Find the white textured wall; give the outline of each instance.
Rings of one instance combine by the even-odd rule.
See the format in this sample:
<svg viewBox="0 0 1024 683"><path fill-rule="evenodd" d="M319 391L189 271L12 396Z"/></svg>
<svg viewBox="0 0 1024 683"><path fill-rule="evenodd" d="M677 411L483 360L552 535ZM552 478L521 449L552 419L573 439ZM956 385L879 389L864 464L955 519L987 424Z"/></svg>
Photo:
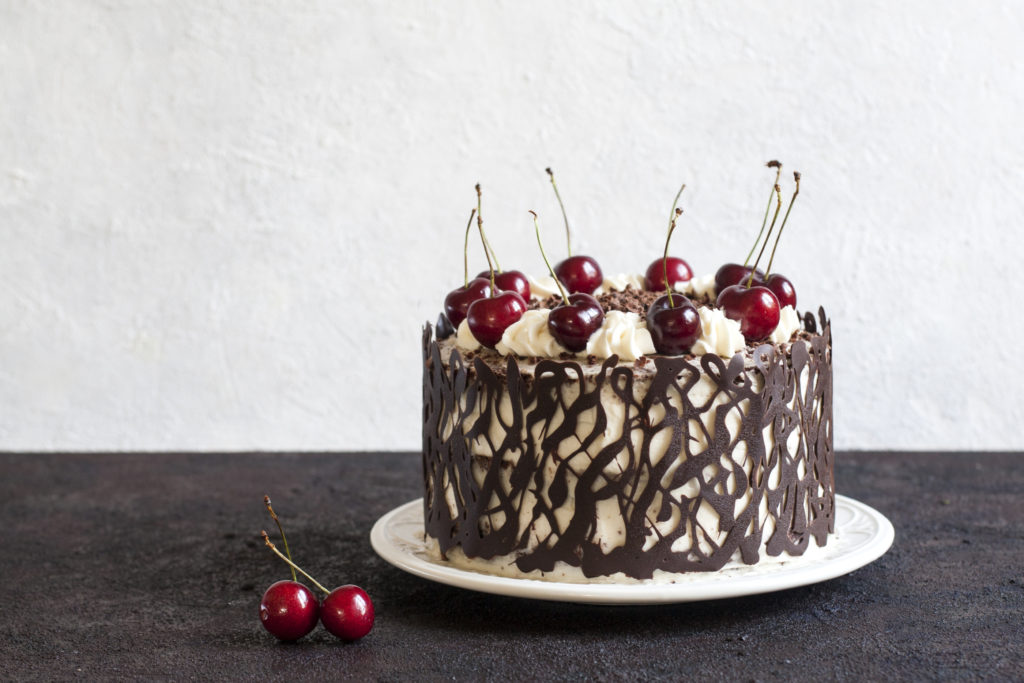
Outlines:
<svg viewBox="0 0 1024 683"><path fill-rule="evenodd" d="M824 303L835 323L835 434L839 448L1018 448L1024 446L1022 391L1007 373L1019 371L1024 250L1024 2L770 3L268 2L70 0L44 3L5 0L0 10L0 449L411 449L419 447L420 327L461 278L461 237L477 180L485 184L487 225L504 265L540 272L526 209L542 213L554 252L561 246L557 211L542 168L553 164L578 232L579 251L597 256L608 272L640 270L658 253L671 197L680 181L690 183L675 247L701 273L742 257L759 221L769 178L761 163L775 156L804 173L804 186L780 251L778 267L796 282L802 304Z"/></svg>

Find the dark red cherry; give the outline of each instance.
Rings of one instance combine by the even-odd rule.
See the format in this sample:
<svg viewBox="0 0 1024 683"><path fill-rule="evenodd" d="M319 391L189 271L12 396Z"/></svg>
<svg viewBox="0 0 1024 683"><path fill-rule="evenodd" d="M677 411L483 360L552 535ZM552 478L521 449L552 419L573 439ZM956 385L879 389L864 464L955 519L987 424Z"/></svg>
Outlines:
<svg viewBox="0 0 1024 683"><path fill-rule="evenodd" d="M511 325L520 319L527 308L525 300L517 293L509 291L503 291L492 297L481 298L471 304L467 311L466 318L469 328L473 335L482 345L492 348L500 341L505 330Z"/></svg>
<svg viewBox="0 0 1024 683"><path fill-rule="evenodd" d="M648 309L646 316L647 326L650 332L657 352L666 355L679 355L689 352L692 346L700 336L701 330L700 317L697 310L688 298L680 294L671 294L671 305L668 293L655 300Z"/></svg>
<svg viewBox="0 0 1024 683"><path fill-rule="evenodd" d="M345 585L333 590L324 600L320 613L320 620L328 631L340 639L347 641L358 640L369 633L374 623L374 607L367 593L356 585Z"/></svg>
<svg viewBox="0 0 1024 683"><path fill-rule="evenodd" d="M522 272L515 270L506 270L499 273L495 272L495 285L498 290L517 292L525 301L529 301L531 296L531 292L528 279ZM481 278L489 279L490 275L489 271L483 271L476 277Z"/></svg>
<svg viewBox="0 0 1024 683"><path fill-rule="evenodd" d="M283 580L271 585L264 594L259 607L259 616L264 627L277 638L284 641L297 640L312 631L319 618L320 606L315 596L309 588L295 581Z"/></svg>
<svg viewBox="0 0 1024 683"><path fill-rule="evenodd" d="M720 293L726 288L736 284L745 283L749 277L752 269L754 271L754 284L759 283L763 279L764 275L763 271L739 264L733 263L727 263L719 268L715 276L716 292Z"/></svg>
<svg viewBox="0 0 1024 683"><path fill-rule="evenodd" d="M436 322L434 330L435 336L438 341L446 339L452 336L456 331L447 316L443 313L440 313Z"/></svg>
<svg viewBox="0 0 1024 683"><path fill-rule="evenodd" d="M645 274L645 289L649 291L663 291L667 290L665 279L665 271L667 265L668 279L670 288L674 290L676 284L689 281L692 277L692 270L686 261L677 257L669 257L665 259L660 258L651 263Z"/></svg>
<svg viewBox="0 0 1024 683"><path fill-rule="evenodd" d="M592 295L581 293L570 294L568 303L560 304L550 312L548 320L548 328L553 336L562 346L571 351L576 352L584 350L591 335L599 329L604 319L604 312L600 304Z"/></svg>
<svg viewBox="0 0 1024 683"><path fill-rule="evenodd" d="M773 292L778 300L780 307L791 306L796 308L797 297L794 286L789 279L779 273L773 273L763 280L763 285Z"/></svg>
<svg viewBox="0 0 1024 683"><path fill-rule="evenodd" d="M468 287L460 287L452 291L445 297L444 310L453 327L457 328L466 317L466 313L470 305L475 301L489 296L491 292L490 282L489 278L478 277L470 281Z"/></svg>
<svg viewBox="0 0 1024 683"><path fill-rule="evenodd" d="M588 256L571 256L560 262L554 268L555 275L565 286L570 294L579 292L591 294L603 283L603 273L596 260Z"/></svg>
<svg viewBox="0 0 1024 683"><path fill-rule="evenodd" d="M780 315L779 301L770 290L762 286L755 286L748 288L742 283L725 288L718 296L717 304L723 311L725 316L739 322L741 332L748 341L754 341L766 338L771 334L779 323Z"/></svg>

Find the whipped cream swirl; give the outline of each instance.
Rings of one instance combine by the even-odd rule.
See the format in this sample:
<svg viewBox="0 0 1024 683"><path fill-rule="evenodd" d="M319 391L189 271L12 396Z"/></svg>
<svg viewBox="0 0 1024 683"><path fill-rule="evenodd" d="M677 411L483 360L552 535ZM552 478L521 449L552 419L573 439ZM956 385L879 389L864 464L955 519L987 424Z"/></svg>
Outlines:
<svg viewBox="0 0 1024 683"><path fill-rule="evenodd" d="M606 312L605 318L600 329L591 335L586 348L580 355L592 355L599 358L607 358L617 354L620 360L635 360L641 356L656 353L651 335L637 313L617 311Z"/></svg>
<svg viewBox="0 0 1024 683"><path fill-rule="evenodd" d="M693 277L688 281L674 285L676 290L688 295L701 296L708 296L713 300L716 295L715 274L711 274L698 277Z"/></svg>
<svg viewBox="0 0 1024 683"><path fill-rule="evenodd" d="M779 344L789 342L795 332L802 327L800 319L793 306L784 306L780 312L780 320L777 326L769 338L772 343Z"/></svg>
<svg viewBox="0 0 1024 683"><path fill-rule="evenodd" d="M701 335L691 348L691 352L696 355L701 355L712 353L722 357L728 358L744 348L746 341L740 330L740 323L725 316L721 309L712 308L701 306L698 310L701 323Z"/></svg>
<svg viewBox="0 0 1024 683"><path fill-rule="evenodd" d="M595 293L595 295L607 293L613 291L623 291L628 287L643 291L645 287L645 277L642 275L621 273L616 275L605 278L602 284Z"/></svg>
<svg viewBox="0 0 1024 683"><path fill-rule="evenodd" d="M554 295L559 294L559 289L554 278L548 275L535 278L532 276L527 276L531 291L531 299L538 300L542 300Z"/></svg>
<svg viewBox="0 0 1024 683"><path fill-rule="evenodd" d="M460 323L457 329L455 341L458 348L464 351L471 352L477 351L482 346L470 330L467 320L463 319Z"/></svg>
<svg viewBox="0 0 1024 683"><path fill-rule="evenodd" d="M504 332L501 340L494 349L503 356L512 355L523 357L557 357L562 353L566 351L553 336L548 327L548 321L550 310L545 309L527 310L520 319L511 325Z"/></svg>

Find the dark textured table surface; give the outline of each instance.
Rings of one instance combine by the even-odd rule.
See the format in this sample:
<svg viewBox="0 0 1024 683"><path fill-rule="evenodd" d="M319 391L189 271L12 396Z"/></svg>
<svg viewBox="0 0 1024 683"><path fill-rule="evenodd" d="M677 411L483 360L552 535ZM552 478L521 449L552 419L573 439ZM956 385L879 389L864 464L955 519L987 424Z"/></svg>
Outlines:
<svg viewBox="0 0 1024 683"><path fill-rule="evenodd" d="M1024 454L840 453L836 489L883 512L896 526L895 546L881 559L851 574L819 584L769 594L709 602L647 607L587 606L486 595L435 584L395 569L374 555L368 538L375 519L419 494L420 463L417 454L0 454L0 679L428 679L540 679L703 678L740 680L1024 679ZM256 612L262 590L288 571L259 541L260 528L273 529L261 503L264 492L272 495L297 561L326 584L358 583L374 597L378 617L372 634L357 643L344 645L319 629L298 644L278 644L260 625Z"/></svg>

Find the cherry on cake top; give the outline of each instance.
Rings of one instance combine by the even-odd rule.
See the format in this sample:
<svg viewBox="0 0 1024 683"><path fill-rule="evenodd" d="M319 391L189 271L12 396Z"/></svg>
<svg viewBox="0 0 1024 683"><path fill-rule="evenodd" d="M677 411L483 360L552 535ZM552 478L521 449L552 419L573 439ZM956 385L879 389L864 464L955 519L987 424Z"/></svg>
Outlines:
<svg viewBox="0 0 1024 683"><path fill-rule="evenodd" d="M579 352L586 348L591 335L599 329L604 320L604 311L600 304L590 293L576 292L570 295L550 264L541 239L538 215L531 209L537 242L544 262L555 281L561 295L561 303L551 310L548 318L547 327L554 338L565 348L573 352Z"/></svg>
<svg viewBox="0 0 1024 683"><path fill-rule="evenodd" d="M771 160L766 166L777 171L760 230L743 264L726 263L715 274L710 304L721 309L726 316L739 322L745 338L755 342L770 335L778 324L781 308L797 305L796 291L792 282L782 274L770 272L778 245L799 190L800 174L794 173L795 189L775 238L766 269L761 271L759 264L775 231L782 205L780 180L782 164ZM464 242L464 285L449 292L445 300L444 315L448 324L437 326L448 334L452 334L463 320L468 320L470 307L479 302L470 330L482 345L494 348L500 341L505 329L519 320L530 305L530 280L519 270L502 270L484 230L481 215L481 188L477 183L477 209L471 213ZM604 308L593 296L605 281L600 266L592 256L573 255L570 224L552 169L546 168L562 213L569 256L552 267L544 255L546 264L562 295L552 304L543 304L559 311L549 318L550 333L566 348L575 351L586 347L586 331L599 329L604 317ZM684 259L668 255L668 246L678 213L678 200L685 188L684 183L675 197L665 253L648 266L643 279L644 289L652 292L665 291L665 301L657 300L644 307L644 316L659 353L672 354L685 353L700 334L700 320L692 303L678 291L680 285L693 279L693 271ZM475 214L489 268L470 280L468 276L468 234ZM749 262L759 245L760 249L753 264ZM775 208L770 225L768 219L774 202ZM703 294L703 285L691 290Z"/></svg>
<svg viewBox="0 0 1024 683"><path fill-rule="evenodd" d="M567 258L555 265L552 272L555 278L562 283L571 294L578 293L592 294L603 282L604 277L600 266L596 260L589 256L572 254L572 246L570 225L564 205L558 189L552 169L548 166L545 170L549 177L562 213L565 227L567 248Z"/></svg>

